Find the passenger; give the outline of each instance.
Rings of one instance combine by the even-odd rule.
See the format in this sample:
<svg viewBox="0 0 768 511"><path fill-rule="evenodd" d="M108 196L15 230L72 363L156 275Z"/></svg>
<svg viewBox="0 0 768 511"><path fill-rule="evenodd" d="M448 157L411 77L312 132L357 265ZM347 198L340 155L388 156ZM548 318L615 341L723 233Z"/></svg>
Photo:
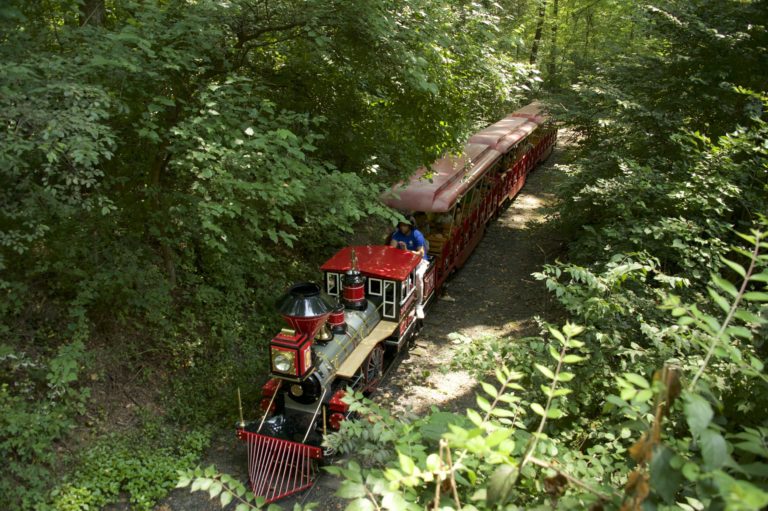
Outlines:
<svg viewBox="0 0 768 511"><path fill-rule="evenodd" d="M418 212L413 215L415 225L419 227L419 231L426 237L430 236L431 232L428 215L424 212Z"/></svg>
<svg viewBox="0 0 768 511"><path fill-rule="evenodd" d="M424 319L423 302L423 298L424 276L428 267L426 242L424 236L416 227L416 221L411 215L407 220L398 223L398 228L392 235L390 244L391 246L412 252L421 256L421 260L415 271L416 281L417 300L416 311L417 318Z"/></svg>

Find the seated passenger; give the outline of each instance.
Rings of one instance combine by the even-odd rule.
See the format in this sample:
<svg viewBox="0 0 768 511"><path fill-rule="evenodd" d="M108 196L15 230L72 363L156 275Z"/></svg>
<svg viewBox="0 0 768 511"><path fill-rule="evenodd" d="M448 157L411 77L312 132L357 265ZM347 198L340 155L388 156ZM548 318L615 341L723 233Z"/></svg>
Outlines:
<svg viewBox="0 0 768 511"><path fill-rule="evenodd" d="M419 231L427 238L431 233L428 214L424 212L419 212L412 215L415 222L415 225L419 227Z"/></svg>
<svg viewBox="0 0 768 511"><path fill-rule="evenodd" d="M408 217L407 221L398 223L398 228L392 235L390 244L391 246L412 252L421 256L421 260L415 271L417 297L416 314L419 319L424 319L423 302L423 286L424 276L428 267L426 242L424 236L416 227L416 223L413 217Z"/></svg>

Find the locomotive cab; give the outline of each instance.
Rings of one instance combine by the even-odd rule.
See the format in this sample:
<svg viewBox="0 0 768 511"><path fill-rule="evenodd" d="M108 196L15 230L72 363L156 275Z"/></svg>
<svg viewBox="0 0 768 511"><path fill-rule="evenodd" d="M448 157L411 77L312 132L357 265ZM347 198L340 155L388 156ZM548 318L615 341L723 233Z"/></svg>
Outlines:
<svg viewBox="0 0 768 511"><path fill-rule="evenodd" d="M353 253L360 271L365 278L365 295L369 302L375 305L383 320L395 323L399 327L388 343L402 348L402 340L410 335L414 326L416 299L415 285L416 281L415 270L421 260L418 255L392 247L383 245L346 247L342 249L321 267L324 273L325 291L329 296L341 297L344 293L344 275L352 266ZM432 263L424 276L424 305L428 305L434 297L435 285L435 273Z"/></svg>

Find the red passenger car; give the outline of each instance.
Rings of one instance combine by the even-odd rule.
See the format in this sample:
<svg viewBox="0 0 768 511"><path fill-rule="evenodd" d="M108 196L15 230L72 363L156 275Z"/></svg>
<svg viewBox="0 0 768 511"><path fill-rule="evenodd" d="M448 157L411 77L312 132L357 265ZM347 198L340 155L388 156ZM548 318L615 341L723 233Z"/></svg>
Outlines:
<svg viewBox="0 0 768 511"><path fill-rule="evenodd" d="M419 226L429 242L429 253L436 262L436 285L439 290L451 273L463 265L483 235L487 224L522 188L528 174L536 164L549 156L556 141L556 131L538 104L534 103L519 110L472 136L461 155L444 157L428 168L421 168L409 181L396 186L382 199L387 205L398 210L411 212L423 219Z"/></svg>

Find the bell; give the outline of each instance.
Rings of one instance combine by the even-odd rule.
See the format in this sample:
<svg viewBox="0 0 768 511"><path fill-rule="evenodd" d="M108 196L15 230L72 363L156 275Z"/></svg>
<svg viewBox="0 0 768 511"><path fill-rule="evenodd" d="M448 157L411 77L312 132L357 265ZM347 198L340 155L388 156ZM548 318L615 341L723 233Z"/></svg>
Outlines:
<svg viewBox="0 0 768 511"><path fill-rule="evenodd" d="M329 326L326 321L318 331L315 337L315 341L320 342L327 342L331 340L334 336Z"/></svg>

